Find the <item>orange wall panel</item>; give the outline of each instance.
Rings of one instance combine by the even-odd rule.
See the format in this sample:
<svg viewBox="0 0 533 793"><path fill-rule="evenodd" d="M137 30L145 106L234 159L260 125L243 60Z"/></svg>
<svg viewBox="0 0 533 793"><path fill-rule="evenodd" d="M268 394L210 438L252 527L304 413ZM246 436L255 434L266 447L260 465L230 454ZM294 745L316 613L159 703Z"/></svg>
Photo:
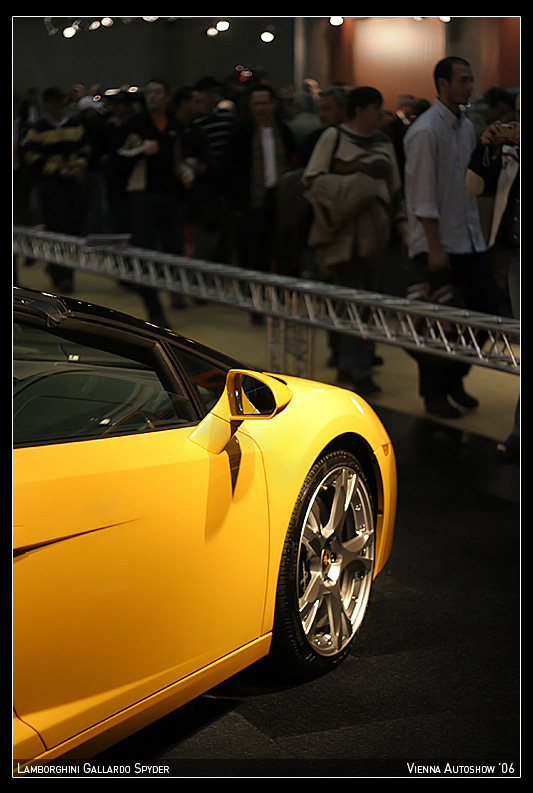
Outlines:
<svg viewBox="0 0 533 793"><path fill-rule="evenodd" d="M446 53L446 27L436 18L426 19L421 23L410 17L372 17L356 21L353 44L355 79L357 85L372 85L380 90L384 98L384 107L394 110L398 94L410 93L433 101L435 94L433 79L433 70L435 65Z"/></svg>

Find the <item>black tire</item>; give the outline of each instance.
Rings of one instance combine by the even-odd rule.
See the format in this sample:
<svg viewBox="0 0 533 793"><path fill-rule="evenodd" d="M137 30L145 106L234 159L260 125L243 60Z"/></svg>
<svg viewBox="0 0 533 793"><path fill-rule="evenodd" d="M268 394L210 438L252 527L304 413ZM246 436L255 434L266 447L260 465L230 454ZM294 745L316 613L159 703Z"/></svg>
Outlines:
<svg viewBox="0 0 533 793"><path fill-rule="evenodd" d="M317 461L306 478L298 497L288 529L280 566L272 647L272 659L286 671L308 678L323 674L331 670L345 659L364 616L369 599L374 567L375 533L375 517L370 488L360 465L352 453L337 451L325 455Z"/></svg>

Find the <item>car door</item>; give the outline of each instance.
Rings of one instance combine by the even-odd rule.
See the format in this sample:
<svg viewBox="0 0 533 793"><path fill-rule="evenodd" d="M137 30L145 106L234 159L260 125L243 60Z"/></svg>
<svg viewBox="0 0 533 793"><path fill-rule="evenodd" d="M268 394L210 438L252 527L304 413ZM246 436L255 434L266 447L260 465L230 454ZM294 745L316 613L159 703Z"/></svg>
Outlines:
<svg viewBox="0 0 533 793"><path fill-rule="evenodd" d="M15 337L14 456L14 571L13 575L14 707L18 717L37 730L48 749L57 744L206 666L260 635L268 558L267 496L260 452L248 435L237 431L222 453L215 454L193 440L206 419L197 413L198 405L173 369L163 347L135 339L53 330L32 326L19 346Z"/></svg>

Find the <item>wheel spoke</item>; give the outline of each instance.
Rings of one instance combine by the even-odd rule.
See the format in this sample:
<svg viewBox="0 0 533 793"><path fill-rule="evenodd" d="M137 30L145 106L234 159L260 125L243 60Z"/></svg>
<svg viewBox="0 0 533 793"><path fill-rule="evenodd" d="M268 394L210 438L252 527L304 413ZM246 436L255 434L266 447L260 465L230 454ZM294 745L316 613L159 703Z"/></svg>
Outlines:
<svg viewBox="0 0 533 793"><path fill-rule="evenodd" d="M350 506L356 484L356 474L347 469L343 469L336 478L334 484L334 494L328 522L323 529L324 536L328 537L341 531L346 514Z"/></svg>
<svg viewBox="0 0 533 793"><path fill-rule="evenodd" d="M326 601L328 613L330 634L331 650L337 652L341 649L345 641L351 634L351 624L346 614L342 597L340 587L336 586L331 591Z"/></svg>
<svg viewBox="0 0 533 793"><path fill-rule="evenodd" d="M323 595L323 587L320 575L317 573L312 575L309 583L299 600L299 614L305 633L309 634L317 616L318 611L322 603Z"/></svg>
<svg viewBox="0 0 533 793"><path fill-rule="evenodd" d="M303 530L302 540L307 550L308 555L319 558L321 553L324 542L322 534L322 527L320 521L319 508L315 501L312 506Z"/></svg>
<svg viewBox="0 0 533 793"><path fill-rule="evenodd" d="M344 567L349 566L354 561L360 559L362 553L369 543L373 535L373 532L362 531L355 536L342 544L342 550L344 563Z"/></svg>

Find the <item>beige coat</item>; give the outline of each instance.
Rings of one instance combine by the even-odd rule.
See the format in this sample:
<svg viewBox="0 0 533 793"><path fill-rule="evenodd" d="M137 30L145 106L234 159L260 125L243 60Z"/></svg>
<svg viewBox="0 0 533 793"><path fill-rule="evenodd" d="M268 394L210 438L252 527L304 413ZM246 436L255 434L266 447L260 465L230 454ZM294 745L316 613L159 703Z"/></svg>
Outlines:
<svg viewBox="0 0 533 793"><path fill-rule="evenodd" d="M337 265L356 263L358 259L371 260L379 259L390 237L392 226L398 225L401 236L405 234L406 223L401 190L401 181L392 143L379 133L369 139L369 147L359 145L360 137L354 138L353 133L344 134L336 128L328 128L320 137L303 175L303 185L314 212L314 217L308 241L309 246L315 250L317 264L324 269Z"/></svg>

